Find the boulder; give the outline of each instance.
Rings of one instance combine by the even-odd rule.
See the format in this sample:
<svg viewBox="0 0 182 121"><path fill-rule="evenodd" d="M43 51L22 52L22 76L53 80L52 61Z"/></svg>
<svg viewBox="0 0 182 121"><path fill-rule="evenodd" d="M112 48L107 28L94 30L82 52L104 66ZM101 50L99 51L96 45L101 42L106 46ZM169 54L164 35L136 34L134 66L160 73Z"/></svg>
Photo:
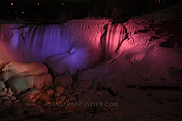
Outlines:
<svg viewBox="0 0 182 121"><path fill-rule="evenodd" d="M52 96L54 92L54 90L52 89L48 89L50 90L46 90L46 93L48 96Z"/></svg>
<svg viewBox="0 0 182 121"><path fill-rule="evenodd" d="M7 93L2 90L0 90L0 97L6 95Z"/></svg>
<svg viewBox="0 0 182 121"><path fill-rule="evenodd" d="M32 93L28 91L28 92L23 94L20 96L20 100L21 104L26 105L35 105L36 100L32 98L34 97Z"/></svg>
<svg viewBox="0 0 182 121"><path fill-rule="evenodd" d="M7 89L7 93L9 97L11 97L13 93L10 87Z"/></svg>
<svg viewBox="0 0 182 121"><path fill-rule="evenodd" d="M64 94L67 95L69 95L74 91L70 88L65 88Z"/></svg>
<svg viewBox="0 0 182 121"><path fill-rule="evenodd" d="M0 90L4 89L5 87L5 85L3 81L0 81Z"/></svg>
<svg viewBox="0 0 182 121"><path fill-rule="evenodd" d="M12 100L10 101L15 101L16 99L15 95L14 97L13 95L10 99Z"/></svg>
<svg viewBox="0 0 182 121"><path fill-rule="evenodd" d="M4 88L3 90L6 94L7 92L7 88Z"/></svg>
<svg viewBox="0 0 182 121"><path fill-rule="evenodd" d="M34 80L34 87L38 89L41 89L45 86L50 86L52 83L52 78L51 74L47 73L43 73L43 74L36 76L36 78Z"/></svg>
<svg viewBox="0 0 182 121"><path fill-rule="evenodd" d="M20 76L15 76L8 80L8 83L12 89L16 94L20 93L21 91L25 91L29 88L33 88L33 87L38 89L42 89L42 87L46 86L50 86L52 83L52 76L48 73L43 73L45 74L38 75L24 76L26 77Z"/></svg>
<svg viewBox="0 0 182 121"><path fill-rule="evenodd" d="M29 88L33 88L33 80L27 80L27 78L22 76L15 76L13 77L9 80L8 81L9 86L10 86L15 93L18 94L23 91L25 91Z"/></svg>
<svg viewBox="0 0 182 121"><path fill-rule="evenodd" d="M22 62L12 61L10 62L4 66L5 67L1 70L4 71L8 71L8 72L12 71L17 74L20 74L24 76L29 75L39 75L43 73L48 73L48 71L47 67L43 64L39 62Z"/></svg>
<svg viewBox="0 0 182 121"><path fill-rule="evenodd" d="M91 87L92 85L92 81L93 79L102 75L102 71L99 71L101 70L94 68L96 69L88 69L84 71L79 75L77 77L77 87L81 88L79 87L87 89Z"/></svg>
<svg viewBox="0 0 182 121"><path fill-rule="evenodd" d="M40 93L40 91L36 88L32 88L28 91L33 95L34 95L38 93Z"/></svg>
<svg viewBox="0 0 182 121"><path fill-rule="evenodd" d="M5 82L6 81L13 77L14 76L18 76L16 75L22 76L35 75L39 75L44 73L48 73L48 69L47 68L44 64L37 62L28 62L30 63L20 62L12 61L10 62L4 66L3 70L2 68L3 73L0 75L0 79Z"/></svg>
<svg viewBox="0 0 182 121"><path fill-rule="evenodd" d="M63 102L66 100L66 96L64 95L61 96L56 98L56 101Z"/></svg>
<svg viewBox="0 0 182 121"><path fill-rule="evenodd" d="M31 88L30 90L25 93L27 93L31 95L31 97L30 97L34 103L35 102L39 99L40 99L40 94L39 90L35 88Z"/></svg>
<svg viewBox="0 0 182 121"><path fill-rule="evenodd" d="M2 80L4 82L8 81L8 80L14 76L16 76L18 74L13 71L5 71L3 72L2 72L0 76L0 80Z"/></svg>
<svg viewBox="0 0 182 121"><path fill-rule="evenodd" d="M37 99L41 98L40 97L40 91L39 90L35 88L31 88L30 90L25 93L32 95L30 97L34 103Z"/></svg>
<svg viewBox="0 0 182 121"><path fill-rule="evenodd" d="M57 76L54 80L54 84L62 86L70 86L71 85L73 81L71 76L69 75L65 75L61 76Z"/></svg>
<svg viewBox="0 0 182 121"><path fill-rule="evenodd" d="M56 93L61 95L64 94L65 90L64 87L60 86L56 86L55 91Z"/></svg>
<svg viewBox="0 0 182 121"><path fill-rule="evenodd" d="M80 70L86 69L89 65L88 51L86 47L83 46L78 44L73 44L69 52L67 53L55 55L50 57L46 58L46 65L48 65L48 68L52 71L54 76L67 74L68 75L72 75L76 74L77 71Z"/></svg>

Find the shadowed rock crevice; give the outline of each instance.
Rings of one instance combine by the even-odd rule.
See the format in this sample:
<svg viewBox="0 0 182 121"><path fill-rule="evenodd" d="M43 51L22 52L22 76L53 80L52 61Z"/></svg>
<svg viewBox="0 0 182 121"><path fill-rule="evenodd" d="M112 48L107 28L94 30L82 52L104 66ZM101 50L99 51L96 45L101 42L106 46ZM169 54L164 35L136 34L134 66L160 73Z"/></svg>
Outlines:
<svg viewBox="0 0 182 121"><path fill-rule="evenodd" d="M167 32L170 36L168 37L166 42L161 42L160 45L162 47L174 47L177 42L177 47L182 47L182 41L181 37L182 29L182 20L178 19L177 20L173 19L175 20L162 21L162 22L158 24L154 24L150 25L151 26L149 27L154 29L158 28L158 29L155 34L159 36L151 38L151 40L160 39L162 36L161 35Z"/></svg>

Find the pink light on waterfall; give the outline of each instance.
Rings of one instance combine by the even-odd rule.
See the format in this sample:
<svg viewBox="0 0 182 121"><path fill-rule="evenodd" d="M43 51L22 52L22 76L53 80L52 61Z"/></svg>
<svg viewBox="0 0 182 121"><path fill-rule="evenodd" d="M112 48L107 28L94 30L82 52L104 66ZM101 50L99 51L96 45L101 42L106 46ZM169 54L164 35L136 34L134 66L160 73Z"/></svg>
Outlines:
<svg viewBox="0 0 182 121"><path fill-rule="evenodd" d="M125 29L125 28L122 24L118 23L116 24L109 24L108 26L106 38L105 51L105 59L109 59L110 54L117 52L122 43L126 36Z"/></svg>

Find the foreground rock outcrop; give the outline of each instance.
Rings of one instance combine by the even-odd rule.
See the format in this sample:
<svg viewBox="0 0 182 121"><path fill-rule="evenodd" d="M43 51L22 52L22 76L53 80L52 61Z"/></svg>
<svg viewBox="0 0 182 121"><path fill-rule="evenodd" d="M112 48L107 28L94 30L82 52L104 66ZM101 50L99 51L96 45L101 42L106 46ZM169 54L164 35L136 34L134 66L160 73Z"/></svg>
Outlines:
<svg viewBox="0 0 182 121"><path fill-rule="evenodd" d="M4 81L6 81L12 77L12 76L17 75L25 76L28 75L39 75L43 73L48 73L48 70L46 66L39 62L31 62L27 63L23 62L11 61L2 68L2 72L3 72L5 73L1 74L1 79L3 78Z"/></svg>
<svg viewBox="0 0 182 121"><path fill-rule="evenodd" d="M27 63L21 62L11 61L2 68L2 72L0 76L1 81L5 82L7 81L9 86L10 86L15 93L18 94L25 91L29 88L33 88L34 87L38 89L40 89L45 86L48 86L52 84L52 77L48 72L48 71L47 67L43 64L39 62L33 62ZM3 87L3 82L1 85L2 89Z"/></svg>

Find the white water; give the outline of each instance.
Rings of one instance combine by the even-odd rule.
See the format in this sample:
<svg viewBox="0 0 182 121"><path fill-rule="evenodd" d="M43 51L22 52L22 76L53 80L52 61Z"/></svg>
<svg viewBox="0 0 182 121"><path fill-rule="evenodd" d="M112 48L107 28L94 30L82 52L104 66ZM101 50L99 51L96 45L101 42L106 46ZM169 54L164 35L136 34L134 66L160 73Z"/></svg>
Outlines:
<svg viewBox="0 0 182 121"><path fill-rule="evenodd" d="M66 53L68 52L70 48L70 44L67 36L69 36L61 29L65 28L60 24L54 24L56 25L51 24L49 25L31 25L28 33L26 36L24 42L25 40L24 46L26 51L30 52L34 55L38 55L42 60L42 58L44 59L47 57L61 53Z"/></svg>

